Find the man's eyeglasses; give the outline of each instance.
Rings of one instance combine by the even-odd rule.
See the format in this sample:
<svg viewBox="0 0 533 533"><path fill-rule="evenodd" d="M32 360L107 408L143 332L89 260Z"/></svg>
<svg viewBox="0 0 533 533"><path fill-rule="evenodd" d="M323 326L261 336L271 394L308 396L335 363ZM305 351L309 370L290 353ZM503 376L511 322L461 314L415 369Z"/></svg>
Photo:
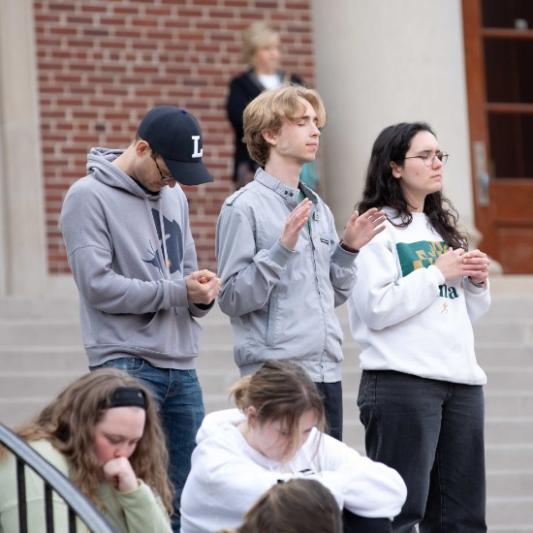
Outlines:
<svg viewBox="0 0 533 533"><path fill-rule="evenodd" d="M439 152L433 153L429 152L425 152L422 154L414 156L404 157L404 160L417 158L422 160L425 166L430 167L434 164L436 158L444 165L448 162L449 154L438 151Z"/></svg>
<svg viewBox="0 0 533 533"><path fill-rule="evenodd" d="M152 151L151 157L153 160L155 164L160 175L161 181L172 179L174 178L171 176L164 176L163 173L162 173L158 163L157 164L157 159L153 152Z"/></svg>

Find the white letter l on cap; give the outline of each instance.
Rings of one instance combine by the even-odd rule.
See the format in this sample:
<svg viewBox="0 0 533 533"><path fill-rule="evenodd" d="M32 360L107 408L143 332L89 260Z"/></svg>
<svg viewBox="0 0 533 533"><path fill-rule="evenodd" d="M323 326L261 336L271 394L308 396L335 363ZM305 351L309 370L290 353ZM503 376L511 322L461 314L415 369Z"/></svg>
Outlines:
<svg viewBox="0 0 533 533"><path fill-rule="evenodd" d="M202 157L203 153L203 147L199 152L199 142L200 136L192 136L192 138L194 142L194 153L192 154L192 158L197 158Z"/></svg>

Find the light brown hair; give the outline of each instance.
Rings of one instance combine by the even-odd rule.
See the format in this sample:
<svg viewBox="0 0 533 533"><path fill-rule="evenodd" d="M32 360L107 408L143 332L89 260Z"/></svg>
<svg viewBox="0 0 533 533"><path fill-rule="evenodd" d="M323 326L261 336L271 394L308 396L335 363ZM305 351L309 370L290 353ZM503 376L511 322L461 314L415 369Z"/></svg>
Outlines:
<svg viewBox="0 0 533 533"><path fill-rule="evenodd" d="M316 415L318 429L322 430L324 426L324 408L320 394L316 386L302 367L294 363L286 361L267 361L254 374L245 377L238 381L231 389L236 406L243 411L250 406L255 407L257 423L262 424L268 421L281 421L284 426L284 430L289 434L289 441L284 455L289 456L293 453L298 442L298 429L301 416L308 411L313 411Z"/></svg>
<svg viewBox="0 0 533 533"><path fill-rule="evenodd" d="M301 98L310 103L317 115L319 128L325 124L326 117L324 105L318 93L314 90L294 85L288 85L280 88L263 92L248 104L244 111L243 117L244 129L244 136L243 140L246 145L251 158L262 167L266 166L270 153L271 146L264 138L263 134L266 130L276 134L281 130L284 120L294 121L301 117L302 107Z"/></svg>
<svg viewBox="0 0 533 533"><path fill-rule="evenodd" d="M70 468L69 476L72 482L91 500L101 509L105 509L105 502L99 501L97 490L101 480L101 467L98 463L94 450L94 428L111 404L112 393L119 387L135 387L142 390L145 400L146 414L144 432L129 460L137 477L153 488L160 498L169 514L172 512L172 491L167 473L168 456L163 433L152 395L146 387L124 372L116 369L106 368L86 374L68 386L35 417L32 422L18 429L18 435L28 441L47 439L66 459ZM6 450L0 450L3 456Z"/></svg>
<svg viewBox="0 0 533 533"><path fill-rule="evenodd" d="M342 533L342 520L340 511L335 499L329 490L318 481L310 479L294 479L284 483L279 483L271 487L248 512L245 516L244 522L238 529L221 531L221 533Z"/></svg>
<svg viewBox="0 0 533 533"><path fill-rule="evenodd" d="M268 45L274 41L279 41L279 35L276 31L263 21L258 21L253 23L242 32L243 42L243 58L246 63L251 64L254 56L258 48Z"/></svg>

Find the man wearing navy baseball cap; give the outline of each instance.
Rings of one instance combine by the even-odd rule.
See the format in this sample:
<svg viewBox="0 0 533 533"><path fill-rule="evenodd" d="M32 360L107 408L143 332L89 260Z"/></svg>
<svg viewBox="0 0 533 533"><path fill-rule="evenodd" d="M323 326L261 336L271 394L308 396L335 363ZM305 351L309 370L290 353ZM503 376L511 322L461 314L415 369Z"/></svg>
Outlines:
<svg viewBox="0 0 533 533"><path fill-rule="evenodd" d="M151 109L143 119L138 130L138 137L145 140L154 152L162 158L172 177L183 185L197 185L208 182L213 181L202 161L203 149L202 137L200 127L195 117L185 110L169 106L162 106Z"/></svg>
<svg viewBox="0 0 533 533"><path fill-rule="evenodd" d="M198 270L195 248L191 233L187 200L179 184L199 185L213 180L202 161L203 146L201 129L196 118L185 110L170 106L159 106L150 110L141 121L135 139L125 150L92 148L88 154L87 175L74 183L66 194L61 214L61 227L69 261L80 296L82 334L90 368L113 367L126 371L150 387L158 404L169 450L169 473L176 492L172 525L174 532L180 529L179 498L190 468L190 457L195 444L195 436L204 415L203 400L195 369L199 329L196 319L205 315L212 306L219 290L221 280L208 269Z"/></svg>

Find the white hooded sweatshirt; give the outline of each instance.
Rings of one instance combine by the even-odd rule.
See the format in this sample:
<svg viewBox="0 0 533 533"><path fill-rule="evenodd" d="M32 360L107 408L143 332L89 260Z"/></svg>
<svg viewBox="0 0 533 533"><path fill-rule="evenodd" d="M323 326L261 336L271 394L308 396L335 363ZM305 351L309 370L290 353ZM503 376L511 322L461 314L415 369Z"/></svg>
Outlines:
<svg viewBox="0 0 533 533"><path fill-rule="evenodd" d="M441 272L435 265L438 257L448 249L424 213L412 213L412 223L403 228L386 221L386 229L361 249L357 259L357 278L353 293L348 301L351 331L355 340L361 347L361 367L365 370L392 370L430 379L470 385L484 385L488 379L476 360L472 322L484 314L490 306L490 286L477 287L466 278L447 283ZM401 221L386 207L387 214L396 225Z"/></svg>
<svg viewBox="0 0 533 533"><path fill-rule="evenodd" d="M364 457L346 445L314 429L305 443L288 463L284 464L268 459L248 444L237 426L245 420L245 415L236 408L212 413L206 416L197 434L197 446L192 455L192 468L183 490L181 502L181 533L210 533L225 528L235 528L241 525L245 514L266 491L280 480L284 481L293 478L311 478L320 481L332 492L340 507L360 516L372 518L385 517L391 518L399 513L406 497L406 487L400 475L393 469Z"/></svg>

